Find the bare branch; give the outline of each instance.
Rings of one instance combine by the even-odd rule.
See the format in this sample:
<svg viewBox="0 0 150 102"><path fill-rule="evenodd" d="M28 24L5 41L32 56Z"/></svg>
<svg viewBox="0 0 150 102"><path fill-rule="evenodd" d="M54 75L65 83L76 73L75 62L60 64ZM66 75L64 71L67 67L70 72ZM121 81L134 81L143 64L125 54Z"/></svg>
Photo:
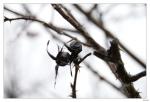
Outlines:
<svg viewBox="0 0 150 102"><path fill-rule="evenodd" d="M94 24L99 28L104 31L105 34L109 37L114 38L112 39L117 39L110 31L105 28L103 24L98 22L93 16L92 18L92 15L82 9L79 5L75 4L74 3L74 7L76 7L80 12L84 14L86 18L92 22L94 23L92 24ZM119 42L120 47L124 48L122 49L124 50L136 61L144 68L146 69L146 66L144 62L143 62L136 56L125 46L118 40Z"/></svg>
<svg viewBox="0 0 150 102"><path fill-rule="evenodd" d="M83 36L86 40L88 45L94 49L95 49L94 54L95 55L106 62L109 66L114 75L118 78L122 85L122 87L123 91L120 90L125 95L128 97L133 98L137 97L140 98L139 92L136 91L132 83L133 82L146 75L146 71L138 74L131 77L126 71L119 52L118 43L122 48L124 47L120 42L120 41L115 42L115 39L112 43L111 41L111 46L109 50L104 49L104 48L95 41L81 24L75 18L67 8L60 4L52 4L53 8L66 20ZM23 20L29 20L37 22L45 26L46 27L51 29L58 33L58 34L67 36L68 37L73 39L77 39L63 31L66 29L54 26L53 24L42 21L33 17L32 17L22 16L24 17L12 18L4 17L4 22L8 21ZM111 32L106 29L101 23L94 18L93 18L91 14L88 13L86 16L87 11L86 13L82 8L80 9L84 11L83 13L85 16L97 26L104 31L105 34L109 37L117 39L113 36ZM92 54L90 53L89 53L79 61L77 62L79 63L75 63L75 75L73 84L71 84L72 92L72 97L74 98L78 97L76 95L76 86L77 76L79 68L79 64L86 58L90 55ZM92 72L96 75L102 80L104 80L109 84L118 90L119 90L117 87L116 87L111 83L97 73L96 71L92 70ZM143 62L137 61L139 63L145 68L146 68L146 66ZM132 52L131 55L130 55L130 51L128 52L128 48L127 50L125 46L124 50L129 53L129 55L132 56ZM10 10L9 10L10 12L14 13L18 14L17 13ZM134 56L132 57L136 60L140 60L135 58L134 57ZM77 7L79 6L75 4L74 6ZM7 10L9 9L4 8ZM85 44L86 46L86 43L82 43ZM67 32L67 29L66 30Z"/></svg>
<svg viewBox="0 0 150 102"><path fill-rule="evenodd" d="M83 63L83 59L84 61L87 57L91 55L91 53L88 53L88 54L84 56L81 60L77 61L77 63L75 63L75 72L74 83L72 85L71 83L72 93L71 97L73 98L76 98L77 97L76 94L76 88L77 76L80 66L79 65L82 61Z"/></svg>
<svg viewBox="0 0 150 102"><path fill-rule="evenodd" d="M79 22L76 21L78 20L73 20L76 18L73 17L72 19L72 14L68 13L70 12L65 11L65 9L63 9L60 5L56 4L52 4L52 5L54 8L55 9L58 11L61 16L65 19L74 27L85 37L88 42L87 43L91 44L95 50L96 49L101 50L103 54L105 51L105 49L98 44L94 39L92 39L88 32L87 32Z"/></svg>
<svg viewBox="0 0 150 102"><path fill-rule="evenodd" d="M110 61L111 62L107 62L114 65L114 68L111 68L112 72L113 72L117 79L119 79L122 84L123 88L122 86L124 94L126 94L127 97L132 98L140 98L139 92L136 91L132 83L131 84L130 76L125 69L124 65L121 58L120 51L119 53L118 41L114 40L111 42L111 46L110 48L107 52L107 56L109 56L108 58ZM98 57L104 59L105 59L106 62L107 60L106 61L107 58L105 58L106 56L103 58L104 57L98 54L97 58Z"/></svg>
<svg viewBox="0 0 150 102"><path fill-rule="evenodd" d="M112 64L111 62L106 62L110 67L110 68L114 74L121 82L124 87L123 86L124 93L125 93L127 97L133 98L134 97L138 97L139 99L140 95L139 94L135 89L132 84L132 83L129 82L129 78L127 73L122 62L121 58L119 59L118 60L119 56L116 57L112 55L115 54L120 55L119 51L115 52L116 51L112 49L116 49L116 46L113 45L118 43L112 43L113 46L111 48L109 52L108 52L102 47L97 43L96 44L95 40L90 37L89 34L82 26L77 20L73 20L76 18L71 18L72 14L69 13L59 5L57 4L52 4L53 7L58 11L61 16L65 19L73 26L86 38L95 50L99 51L99 53L103 53L104 55L106 54L110 54L110 57L115 58L115 63ZM121 75L125 74L125 77Z"/></svg>
<svg viewBox="0 0 150 102"><path fill-rule="evenodd" d="M130 78L131 83L132 82L136 81L141 78L145 76L146 76L146 71L142 71L144 72L141 72L131 77Z"/></svg>
<svg viewBox="0 0 150 102"><path fill-rule="evenodd" d="M78 63L79 64L89 56L93 53L89 53L81 59L80 60Z"/></svg>
<svg viewBox="0 0 150 102"><path fill-rule="evenodd" d="M73 98L77 98L76 91L76 87L77 77L79 69L79 65L77 64L75 64L75 75L73 84L71 84L72 92L71 98L72 97Z"/></svg>
<svg viewBox="0 0 150 102"><path fill-rule="evenodd" d="M4 7L4 10L6 10L10 12L19 16L27 16L25 15L20 13L12 10L6 7Z"/></svg>
<svg viewBox="0 0 150 102"><path fill-rule="evenodd" d="M92 13L96 8L97 10L98 4L94 4L90 10L89 9L88 13L92 14Z"/></svg>
<svg viewBox="0 0 150 102"><path fill-rule="evenodd" d="M26 13L26 15L31 16L32 14L32 13L26 4L22 4L22 6Z"/></svg>

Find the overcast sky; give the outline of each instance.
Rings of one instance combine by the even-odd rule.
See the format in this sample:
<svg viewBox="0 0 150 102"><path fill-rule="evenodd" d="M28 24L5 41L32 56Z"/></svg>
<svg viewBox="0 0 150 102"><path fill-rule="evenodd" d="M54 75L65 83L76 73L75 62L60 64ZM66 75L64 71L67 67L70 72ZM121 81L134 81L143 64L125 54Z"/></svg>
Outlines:
<svg viewBox="0 0 150 102"><path fill-rule="evenodd" d="M55 40L51 35L44 27L38 23L34 22L19 20L21 21L5 22L4 25L4 87L9 90L18 90L17 92L21 98L70 98L69 96L71 93L70 83L73 81L73 77L70 76L69 66L60 67L56 85L54 89L55 66L57 64L47 55L46 50L46 45L48 40L50 40L49 51L55 55L57 54L57 45L62 46L63 44ZM108 29L118 37L123 43L126 46L137 56L146 64L146 8L144 4L100 4L100 8L104 13L103 20L106 27ZM114 89L109 85L103 81L101 81L90 72L82 62L77 82L77 97L80 98L126 98L122 94ZM60 27L69 28L74 28L65 20L52 8L50 4L27 4L30 10L37 18L47 22L50 22ZM97 28L85 18L85 17L69 4L64 4L85 28L98 43L108 50L109 46L109 42L105 42L106 38L102 31ZM94 67L93 68L99 72L102 75L119 87L120 85L119 81L115 77L112 73L107 65L103 61L99 59L94 56L91 56L85 60ZM136 74L144 70L143 68L139 65L131 58L127 54L125 51L121 51L121 56L123 60L126 70L132 75ZM133 83L135 87L140 93L141 97L146 98L146 76ZM21 4L5 4L4 6L21 13L26 14ZM82 57L88 53L94 51L91 49L83 46L83 50L80 54ZM4 16L11 18L17 17L17 16L5 10L4 11ZM54 34L65 42L71 39L69 37L61 36L53 32ZM91 6L91 4L82 4L82 8L89 9ZM84 39L78 34L71 34L79 39L84 42ZM26 30L22 30L23 26L27 26ZM105 13L111 6L111 8L105 15ZM94 14L97 19L98 15ZM66 51L68 49L63 49ZM15 86L12 85L15 84Z"/></svg>

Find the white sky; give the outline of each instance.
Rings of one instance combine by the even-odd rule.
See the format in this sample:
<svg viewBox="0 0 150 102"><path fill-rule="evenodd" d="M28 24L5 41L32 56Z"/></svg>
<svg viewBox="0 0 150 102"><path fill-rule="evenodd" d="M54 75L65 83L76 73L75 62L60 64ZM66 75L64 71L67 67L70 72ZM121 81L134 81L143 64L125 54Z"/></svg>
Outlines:
<svg viewBox="0 0 150 102"><path fill-rule="evenodd" d="M15 21L10 23L8 22L4 23L4 79L8 84L10 80L7 75L10 70L15 70L20 73L18 73L12 76L16 77L19 81L19 87L22 87L24 95L20 97L27 98L69 98L69 94L71 94L70 82L74 79L70 77L69 66L60 68L56 86L54 89L54 72L55 62L47 55L46 50L46 45L47 41L51 38L41 25L36 23L32 23L28 28L28 32L32 31L34 33L38 36L32 39L27 36L27 32L21 32L20 38L13 42L13 40L18 32L20 32L20 24L30 23L29 22L21 21ZM146 13L145 8L142 4L132 8L129 4L119 4L110 12L104 16L104 21L107 28L111 31L136 55L146 63ZM84 67L80 71L77 82L78 97L81 98L125 98L121 94L116 91L104 82L97 79L87 70L83 64L80 65ZM55 11L51 10L51 6L45 4L45 8L40 9L41 5L33 4L29 6L32 12L37 15L39 19L46 21L52 20L53 23L59 26L66 27L70 27L70 24L66 21ZM80 14L77 14L75 9L71 9L71 11L83 25L89 32L94 39L99 43L106 48L107 47L104 41L105 37L102 32L90 23L88 23L84 16L80 16ZM93 56L85 60L95 67L93 68L98 71L102 75L118 86L121 84L116 79L104 62ZM121 52L122 57L125 65L125 67L130 74L135 74L144 70L132 60L125 52ZM145 77L134 83L136 89L140 91L142 97L146 97L146 79ZM49 50L52 53L57 54L57 44L62 45L52 40L50 43ZM23 10L17 5L6 4L6 6L15 10L19 12L23 12ZM91 51L91 49L84 47L81 56L83 56L87 53ZM3 13L7 17L14 17L14 16L6 12ZM109 6L108 4L102 4L102 10ZM68 41L68 38L60 36L64 41ZM79 39L83 40L82 39L79 35ZM31 92L31 89L36 90ZM95 90L100 90L96 93Z"/></svg>

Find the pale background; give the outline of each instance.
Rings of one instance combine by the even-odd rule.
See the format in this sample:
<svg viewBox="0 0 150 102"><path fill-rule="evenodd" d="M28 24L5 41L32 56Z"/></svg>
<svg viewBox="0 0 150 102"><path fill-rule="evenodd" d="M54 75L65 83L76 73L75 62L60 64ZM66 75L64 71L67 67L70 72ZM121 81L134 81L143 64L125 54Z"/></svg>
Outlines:
<svg viewBox="0 0 150 102"><path fill-rule="evenodd" d="M56 86L54 89L54 72L55 62L47 55L46 50L46 44L49 39L52 39L48 50L56 55L57 51L57 44L62 45L61 43L55 41L50 35L44 28L44 27L37 23L32 23L26 31L21 31L22 26L21 25L31 23L28 21L16 21L12 22L8 22L4 23L4 87L10 91L16 91L16 94L21 98L70 98L69 96L71 93L70 83L72 79L69 72L69 66L60 68ZM145 5L141 4L117 4L109 13L104 16L104 21L108 29L117 35L118 38L133 52L141 59L146 63L146 9ZM124 96L116 91L110 86L104 82L99 80L95 77L85 68L84 64L80 64L82 65L77 82L77 91L78 98L125 98ZM35 15L40 19L46 21L51 21L55 24L62 27L71 27L57 12L53 10L50 4L30 4L28 6ZM71 9L71 11L75 16L81 22L85 28L87 28L91 35L96 41L106 48L108 47L104 40L105 40L105 37L101 31L97 29L90 23L88 23L84 16L81 16L75 9ZM116 79L109 69L102 60L100 60L93 56L86 59L99 73L118 86L121 84ZM127 55L125 52L121 52L124 63L127 70L130 74L135 74L143 70L140 66L129 57ZM146 79L145 77L134 83L136 89L140 91L140 95L144 98L146 97ZM17 4L6 4L6 6L15 10L19 12L25 13L21 6ZM81 57L92 50L88 48L84 47ZM100 9L104 10L111 4L102 4ZM9 13L4 11L4 15L8 17L16 17ZM68 38L63 36L58 36L65 41L69 40ZM88 9L90 6L90 4L82 6ZM30 38L29 33L36 35ZM71 8L70 5L66 4L65 7ZM20 34L19 38L16 34ZM14 82L16 84L13 86ZM79 39L83 39L79 37Z"/></svg>

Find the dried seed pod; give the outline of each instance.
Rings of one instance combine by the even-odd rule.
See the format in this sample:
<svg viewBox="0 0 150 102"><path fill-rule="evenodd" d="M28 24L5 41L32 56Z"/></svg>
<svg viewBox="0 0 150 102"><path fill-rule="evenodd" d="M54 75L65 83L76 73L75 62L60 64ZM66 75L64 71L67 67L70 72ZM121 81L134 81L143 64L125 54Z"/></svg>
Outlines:
<svg viewBox="0 0 150 102"><path fill-rule="evenodd" d="M68 64L70 61L70 54L67 52L62 52L62 51L58 53L56 58L56 62L59 66L63 66L68 65Z"/></svg>
<svg viewBox="0 0 150 102"><path fill-rule="evenodd" d="M47 48L47 52L50 57L54 60L55 60L58 66L63 66L68 65L68 64L70 61L70 54L67 52L65 52L61 51L64 49L62 47L60 51L58 51L58 52L57 56L55 58L48 50L48 48ZM49 43L49 40L47 43L47 47L48 47ZM59 50L59 47L58 45L58 50Z"/></svg>
<svg viewBox="0 0 150 102"><path fill-rule="evenodd" d="M75 40L71 42L69 46L68 47L65 43L65 45L71 53L77 54L81 52L82 50L82 45L79 41Z"/></svg>
<svg viewBox="0 0 150 102"><path fill-rule="evenodd" d="M69 64L70 62L70 54L68 52L64 52L62 51L63 49L62 47L60 51L59 50L59 45L58 47L58 53L56 57L55 58L52 54L48 52L48 48L47 48L47 52L50 57L54 60L56 61L57 65L55 67L55 85L56 83L56 79L58 74L58 70L59 66L64 66ZM49 44L49 40L47 43L47 47L48 47Z"/></svg>

